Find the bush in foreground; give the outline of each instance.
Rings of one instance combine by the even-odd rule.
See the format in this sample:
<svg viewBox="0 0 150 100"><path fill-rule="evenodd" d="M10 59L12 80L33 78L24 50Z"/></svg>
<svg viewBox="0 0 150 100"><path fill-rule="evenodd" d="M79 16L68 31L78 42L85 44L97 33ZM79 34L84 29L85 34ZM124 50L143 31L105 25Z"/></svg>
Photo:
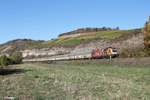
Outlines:
<svg viewBox="0 0 150 100"><path fill-rule="evenodd" d="M22 54L20 53L13 53L12 55L8 57L4 55L0 57L0 67L4 67L12 64L18 64L22 63Z"/></svg>
<svg viewBox="0 0 150 100"><path fill-rule="evenodd" d="M9 58L6 56L4 55L0 57L0 67L2 67L2 68L8 65L9 63Z"/></svg>
<svg viewBox="0 0 150 100"><path fill-rule="evenodd" d="M14 64L18 64L22 63L22 54L17 52L16 54L16 52L12 54L9 58L11 62L9 63Z"/></svg>

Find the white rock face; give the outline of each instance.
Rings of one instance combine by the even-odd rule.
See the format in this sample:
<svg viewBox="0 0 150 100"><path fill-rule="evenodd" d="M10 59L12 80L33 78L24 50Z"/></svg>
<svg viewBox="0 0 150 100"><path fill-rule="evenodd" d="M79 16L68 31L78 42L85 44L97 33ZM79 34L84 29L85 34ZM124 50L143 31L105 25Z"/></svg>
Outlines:
<svg viewBox="0 0 150 100"><path fill-rule="evenodd" d="M73 49L69 48L57 47L52 47L54 48L49 48L37 49L33 49L29 50L29 49L22 51L20 52L22 52L22 56L25 58L28 57L44 57L56 55L62 55L67 53L71 53L69 52Z"/></svg>
<svg viewBox="0 0 150 100"><path fill-rule="evenodd" d="M70 54L73 55L85 55L90 54L93 49L98 48L104 49L105 48L110 47L114 47L118 49L118 52L120 52L124 49L128 48L129 49L144 48L143 39L144 41L144 36L141 32L140 34L135 35L137 36L134 35L126 39L122 40L113 41L107 40L100 40L92 41L86 44L81 44L78 46L72 51L71 52Z"/></svg>
<svg viewBox="0 0 150 100"><path fill-rule="evenodd" d="M99 40L95 40L88 43L81 44L73 48L57 47L50 48L38 49L26 50L22 51L23 57L25 58L29 56L40 57L55 57L53 56L57 57L58 60L60 58L58 57L62 57L66 58L64 57L78 58L76 57L83 58L79 56L85 56L90 57L91 53L93 49L98 48L104 49L108 47L113 47L117 48L117 49L119 53L124 49L126 48L129 49L143 48L144 46L143 42L144 38L144 35L141 33L139 33L139 34L131 36L125 39L121 40L112 40L114 41L108 40L103 40L105 39Z"/></svg>

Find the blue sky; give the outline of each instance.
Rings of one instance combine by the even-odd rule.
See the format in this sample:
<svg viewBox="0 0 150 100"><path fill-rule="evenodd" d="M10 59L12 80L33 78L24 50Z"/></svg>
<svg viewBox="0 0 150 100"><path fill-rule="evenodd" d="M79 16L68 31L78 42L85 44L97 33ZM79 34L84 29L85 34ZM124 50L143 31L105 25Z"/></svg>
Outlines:
<svg viewBox="0 0 150 100"><path fill-rule="evenodd" d="M24 38L36 39L36 40L40 39L41 40L50 40L51 38L55 38L61 33L84 27L100 27L104 26L109 27L115 27L119 26L122 29L130 29L134 28L143 27L143 25L148 18L150 14L150 0L0 0L0 43L3 43L7 41L19 38L23 39Z"/></svg>

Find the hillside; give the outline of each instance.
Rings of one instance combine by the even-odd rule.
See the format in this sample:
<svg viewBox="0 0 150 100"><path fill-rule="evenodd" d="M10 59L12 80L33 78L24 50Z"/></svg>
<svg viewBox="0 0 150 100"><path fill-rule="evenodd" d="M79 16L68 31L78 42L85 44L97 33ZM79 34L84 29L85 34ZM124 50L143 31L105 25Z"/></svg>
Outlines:
<svg viewBox="0 0 150 100"><path fill-rule="evenodd" d="M113 30L101 31L97 32L97 31L95 32L91 32L91 35L89 31L88 34L86 34L74 37L64 38L59 38L52 40L48 41L47 43L50 45L57 46L55 45L60 46L76 46L83 43L83 44L86 43L97 40L103 40L101 39L106 40L115 40L125 36L126 37L134 35L139 33L142 31L139 29L136 29L132 30Z"/></svg>
<svg viewBox="0 0 150 100"><path fill-rule="evenodd" d="M26 49L30 49L37 48L41 47L42 49L42 46L45 46L41 43L45 42L43 40L39 40L35 41L37 40L25 39L18 39L10 41L9 41L5 43L0 45L0 52L3 53L8 53L9 54L15 51L18 51Z"/></svg>
<svg viewBox="0 0 150 100"><path fill-rule="evenodd" d="M119 51L120 53L125 49L135 49L140 48L140 49L144 47L143 42L144 37L141 31L141 29L123 30L112 29L108 29L106 30L96 31L94 32L93 30L89 32L89 31L86 33L82 31L75 31L77 30L70 32L70 33L75 32L72 34L76 36L74 37L61 38L60 35L58 38L47 41L38 41L27 39L21 39L10 41L4 44L0 45L0 48L1 54L10 54L15 51L19 51L23 52L24 57L31 56L39 57L40 56L50 56L68 54L76 55L81 54L90 54L92 49L96 48L96 47L100 48L104 48L110 46L116 47ZM77 37L76 34L79 34ZM69 36L71 34L68 34L68 35Z"/></svg>
<svg viewBox="0 0 150 100"><path fill-rule="evenodd" d="M115 28L105 27L101 27L103 28L80 28L73 31L60 34L58 37L63 37L71 35L78 34L78 33L81 34L85 34L85 35L92 32L97 32L106 31L119 30L119 27Z"/></svg>

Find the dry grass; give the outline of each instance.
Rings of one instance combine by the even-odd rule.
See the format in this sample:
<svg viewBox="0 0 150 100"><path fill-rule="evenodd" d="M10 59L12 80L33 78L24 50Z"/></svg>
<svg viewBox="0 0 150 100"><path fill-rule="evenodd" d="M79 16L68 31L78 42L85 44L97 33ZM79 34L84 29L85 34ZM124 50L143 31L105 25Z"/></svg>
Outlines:
<svg viewBox="0 0 150 100"><path fill-rule="evenodd" d="M97 63L90 63L86 64L86 63L74 62L75 63L70 63L42 64L25 64L19 65L13 68L18 68L26 70L22 73L16 74L15 73L10 75L4 76L0 76L0 95L1 99L6 96L10 96L16 98L16 99L33 100L46 100L44 99L51 100L149 100L150 98L150 67L142 67L120 65L103 64Z"/></svg>

